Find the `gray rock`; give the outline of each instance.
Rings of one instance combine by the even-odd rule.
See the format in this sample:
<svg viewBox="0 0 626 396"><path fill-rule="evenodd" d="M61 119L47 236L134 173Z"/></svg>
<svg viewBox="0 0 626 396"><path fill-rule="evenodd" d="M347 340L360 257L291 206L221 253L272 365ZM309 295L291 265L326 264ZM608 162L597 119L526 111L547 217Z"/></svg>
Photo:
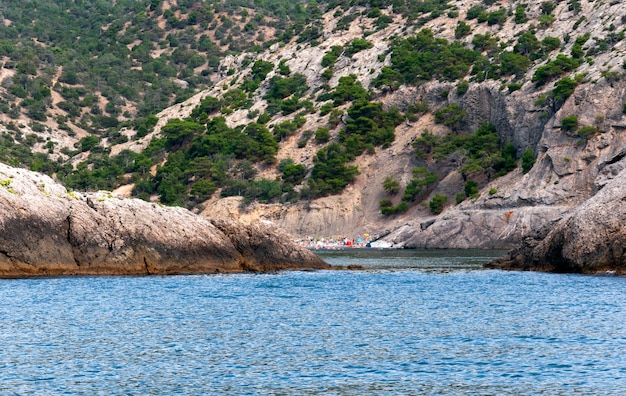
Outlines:
<svg viewBox="0 0 626 396"><path fill-rule="evenodd" d="M557 221L550 222L540 229L524 239L522 243L503 257L487 265L490 268L522 270L532 270L556 272L593 273L610 271L620 274L626 274L626 209L626 171L622 171L618 176L608 183L593 197Z"/></svg>
<svg viewBox="0 0 626 396"><path fill-rule="evenodd" d="M133 199L119 199L105 192L84 195L68 191L46 176L0 164L0 277L14 277L52 275L92 275L96 274L119 275L211 273L331 267L312 253L294 244L289 237L266 224L244 226L222 220L214 222L181 208L166 207Z"/></svg>

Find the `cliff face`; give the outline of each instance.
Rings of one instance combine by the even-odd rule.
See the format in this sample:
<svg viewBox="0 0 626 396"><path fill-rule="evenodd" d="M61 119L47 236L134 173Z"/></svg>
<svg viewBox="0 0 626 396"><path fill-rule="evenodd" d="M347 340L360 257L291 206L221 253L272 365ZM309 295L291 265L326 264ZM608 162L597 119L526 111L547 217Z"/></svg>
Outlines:
<svg viewBox="0 0 626 396"><path fill-rule="evenodd" d="M125 275L208 273L330 267L315 255L293 244L290 239L269 225L237 225L222 220L215 223L180 208L168 208L137 200L115 198L106 192L84 195L67 191L48 177L0 164L0 277L13 277L49 275L83 275L102 274Z"/></svg>
<svg viewBox="0 0 626 396"><path fill-rule="evenodd" d="M394 175L404 184L408 184L412 167L416 166L411 142L427 128L435 133L444 133L445 127L435 124L432 117L424 116L414 123L398 126L395 141L389 148L356 160L362 175L342 195L323 198L300 204L272 205L253 204L243 208L239 198L215 199L207 203L204 214L221 213L226 217L248 222L260 219L270 220L294 235L315 236L368 233L372 235L388 234L383 239L397 246L437 248L485 248L506 249L514 247L525 235L576 207L592 196L626 166L626 119L621 108L626 99L626 82L599 81L579 86L555 114L546 119L543 109L535 105L537 94L532 92L532 84L512 94L505 94L495 82L474 85L463 97L441 98L440 92L451 89L449 84L431 83L418 88L401 89L385 98L386 105L401 106L426 100L441 105L452 102L460 104L468 113L469 123L477 125L486 120L496 125L503 140L513 142L520 153L524 147L534 147L538 158L531 171L524 175L520 169L488 183L477 198L466 200L458 205L449 204L441 215L435 217L423 206L413 207L407 214L388 217L381 215L378 201L386 196L381 187L386 176ZM443 194L452 202L456 193L463 190L464 180L458 165L451 164L447 175L430 195ZM561 120L568 115L577 115L579 125L596 126L600 132L587 138L561 130Z"/></svg>
<svg viewBox="0 0 626 396"><path fill-rule="evenodd" d="M591 197L626 167L626 118L618 106L626 101L626 83L620 82L610 84L604 80L578 88L559 110L543 126L540 140L536 144L538 155L536 165L525 175L518 171L490 183L477 198L447 209L440 216L400 228L388 238L407 247L510 248L516 245L525 235L578 206ZM508 98L505 112L497 115L508 114L510 129L519 139L533 140L532 134L524 134L524 130L530 131L538 129L540 121L537 114L532 124L533 104L521 98ZM561 120L568 115L577 115L579 125L596 126L602 132L587 138L561 130Z"/></svg>
<svg viewBox="0 0 626 396"><path fill-rule="evenodd" d="M524 239L522 243L503 257L489 264L490 268L522 270L534 270L556 272L594 273L608 271L626 275L626 230L624 226L626 219L626 171L622 171L593 197L560 219L550 222Z"/></svg>

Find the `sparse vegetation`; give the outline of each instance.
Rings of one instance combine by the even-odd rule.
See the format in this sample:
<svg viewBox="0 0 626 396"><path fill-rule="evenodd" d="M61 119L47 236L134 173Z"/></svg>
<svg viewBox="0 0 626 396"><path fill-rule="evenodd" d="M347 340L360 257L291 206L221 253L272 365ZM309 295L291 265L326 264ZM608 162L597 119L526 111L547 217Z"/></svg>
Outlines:
<svg viewBox="0 0 626 396"><path fill-rule="evenodd" d="M467 115L467 100L479 90L480 82L492 79L505 95L525 88L514 96L535 95L543 120L553 116L586 80L582 74L572 76L582 63L592 65L598 54L609 52L625 37L618 21L597 32L585 32L586 16L578 16L572 36L552 37L539 30L555 24L555 0L540 3L541 16L524 3L507 10L494 0L474 1L463 20L447 21L455 40L448 40L423 25L434 18L457 18L466 11L448 1L327 1L286 3L282 0L213 2L135 2L124 0L105 4L92 1L32 5L9 0L3 6L4 24L0 24L0 54L6 75L1 86L0 112L6 119L7 132L0 135L0 161L56 175L66 186L76 189L111 189L125 183L135 183L134 195L149 200L158 195L163 204L193 206L215 195L242 195L245 202L291 202L339 193L360 174L353 162L364 153L377 154L394 144L396 129L403 122L412 127L426 115L452 131L447 135L425 133L414 141L416 156L411 180L403 191L398 180L407 180L406 175L386 178L382 189L399 204L381 201L381 211L388 215L400 213L429 196L445 173L444 160L453 165L467 181L461 198L472 197L490 180L514 169L521 158L522 172L528 172L536 159L531 149L518 156L514 145L501 139L494 125L486 123L473 132L467 129L478 122L474 114ZM157 125L157 113L169 105L181 102L216 82L221 81L184 119L171 119L143 152L112 150L111 146L147 137ZM378 37L372 34L400 20L407 21L407 31L389 39L389 49L372 57L387 66L368 66L371 76L346 73L335 65L370 55ZM354 31L355 23L365 22L361 36L340 41L341 45L327 46L321 25L323 14L330 10L336 11L337 31ZM431 104L382 100L381 94L434 81L445 83L436 93L416 98ZM583 141L608 127L604 120L580 127L576 116L563 117L560 128ZM318 46L322 82L306 77L297 53ZM476 33L477 24L502 26L510 18L516 25L516 34L506 41L496 28ZM292 141L307 165L278 159L280 147ZM64 147L56 140L44 140L52 127L78 137L74 147ZM625 76L614 64L603 64L600 76L611 85ZM568 0L566 10L579 14L583 8L579 0ZM294 55L277 51L256 55L275 44L274 48L294 47ZM219 65L225 55L236 55L230 63ZM316 112L323 121L315 125Z"/></svg>
<svg viewBox="0 0 626 396"><path fill-rule="evenodd" d="M534 153L532 149L528 148L523 152L523 153L521 157L521 164L523 173L527 173L531 170L535 163L536 159L535 153Z"/></svg>
<svg viewBox="0 0 626 396"><path fill-rule="evenodd" d="M448 197L443 195L437 194L436 194L429 203L429 206L432 213L436 215L440 214L443 211L444 207L448 200Z"/></svg>

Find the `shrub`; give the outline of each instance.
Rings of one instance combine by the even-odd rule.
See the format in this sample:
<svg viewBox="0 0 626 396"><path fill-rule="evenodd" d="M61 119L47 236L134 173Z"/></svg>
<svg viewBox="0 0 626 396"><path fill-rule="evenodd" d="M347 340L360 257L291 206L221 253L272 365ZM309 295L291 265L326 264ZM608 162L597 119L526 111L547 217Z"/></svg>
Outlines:
<svg viewBox="0 0 626 396"><path fill-rule="evenodd" d="M525 7L522 5L518 5L515 11L514 20L515 24L522 24L528 21L528 18L525 11Z"/></svg>
<svg viewBox="0 0 626 396"><path fill-rule="evenodd" d="M379 201L379 206L382 214L387 216L398 213L405 213L409 208L406 202L401 202L396 206L394 207L390 199L383 199Z"/></svg>
<svg viewBox="0 0 626 396"><path fill-rule="evenodd" d="M89 151L90 150L97 146L100 142L100 138L98 136L90 135L80 139L78 143L81 152Z"/></svg>
<svg viewBox="0 0 626 396"><path fill-rule="evenodd" d="M451 81L464 77L468 72L477 55L476 53L459 42L449 43L446 39L435 38L434 33L429 29L423 29L414 36L401 41L392 49L391 62L391 68L399 73L402 78L401 83L407 83L417 85L427 81L439 78ZM375 85L379 83L377 78ZM387 73L385 77L390 77Z"/></svg>
<svg viewBox="0 0 626 396"><path fill-rule="evenodd" d="M273 63L261 60L257 60L253 65L251 69L251 75L253 80L259 82L265 80L268 73L272 71L274 67Z"/></svg>
<svg viewBox="0 0 626 396"><path fill-rule="evenodd" d="M400 185L399 181L395 179L391 176L387 176L383 183L383 187L386 192L391 195L396 195L400 190Z"/></svg>
<svg viewBox="0 0 626 396"><path fill-rule="evenodd" d="M476 198L478 195L479 190L478 189L478 185L475 181L471 180L470 180L466 182L464 187L464 191L467 197Z"/></svg>
<svg viewBox="0 0 626 396"><path fill-rule="evenodd" d="M319 144L328 142L330 138L330 133L328 128L323 127L319 127L316 131L314 136L315 142Z"/></svg>
<svg viewBox="0 0 626 396"><path fill-rule="evenodd" d="M349 45L346 50L346 54L350 55L354 54L363 50L369 49L373 47L372 43L364 39L360 38L355 38Z"/></svg>
<svg viewBox="0 0 626 396"><path fill-rule="evenodd" d="M467 112L459 107L456 103L450 105L438 110L434 114L435 118L435 122L447 126L453 130L457 131L461 129L462 123L467 114Z"/></svg>
<svg viewBox="0 0 626 396"><path fill-rule="evenodd" d="M580 65L578 60L570 58L562 54L558 54L555 60L549 62L545 65L538 68L534 74L531 80L539 85L546 83L549 80L555 77L575 69Z"/></svg>
<svg viewBox="0 0 626 396"><path fill-rule="evenodd" d="M324 67L332 67L335 63L343 51L343 47L341 46L331 46L331 51L324 55L320 64Z"/></svg>
<svg viewBox="0 0 626 396"><path fill-rule="evenodd" d="M330 95L333 100L334 105L337 106L349 101L354 101L360 99L367 99L369 96L367 92L363 87L360 82L357 81L357 76L351 73L350 75L339 78L337 87L335 89Z"/></svg>
<svg viewBox="0 0 626 396"><path fill-rule="evenodd" d="M211 181L205 179L201 179L194 183L191 189L190 194L195 197L198 201L202 201L206 200L212 196L212 195L217 189L216 185Z"/></svg>
<svg viewBox="0 0 626 396"><path fill-rule="evenodd" d="M500 57L501 59L501 75L512 75L521 76L525 74L530 65L530 59L526 56L511 52L503 52Z"/></svg>
<svg viewBox="0 0 626 396"><path fill-rule="evenodd" d="M351 183L359 173L357 166L345 166L350 158L345 149L338 143L332 143L318 151L313 160L314 164L311 175L308 181L309 187L313 196L324 196L341 192L349 183Z"/></svg>
<svg viewBox="0 0 626 396"><path fill-rule="evenodd" d="M303 179L306 174L306 167L302 164L297 164L291 163L285 165L282 170L282 177L281 175L282 180L293 185L297 185L301 183Z"/></svg>
<svg viewBox="0 0 626 396"><path fill-rule="evenodd" d="M536 160L535 154L533 150L531 148L527 148L522 155L521 159L521 163L523 174L528 173L533 166Z"/></svg>
<svg viewBox="0 0 626 396"><path fill-rule="evenodd" d="M561 121L561 130L566 131L573 131L577 129L578 127L578 119L576 115L565 116Z"/></svg>
<svg viewBox="0 0 626 396"><path fill-rule="evenodd" d="M560 47L561 44L559 39L555 37L547 36L542 40L542 46L545 51L549 52L554 50Z"/></svg>
<svg viewBox="0 0 626 396"><path fill-rule="evenodd" d="M552 91L552 95L557 106L561 104L573 93L575 89L578 84L578 82L569 78L563 78L557 82L555 87Z"/></svg>
<svg viewBox="0 0 626 396"><path fill-rule="evenodd" d="M463 21L459 21L455 29L455 38L458 39L462 38L468 35L471 31L471 26Z"/></svg>
<svg viewBox="0 0 626 396"><path fill-rule="evenodd" d="M466 17L467 20L477 19L480 14L485 12L486 11L484 7L479 5L471 7L467 12Z"/></svg>
<svg viewBox="0 0 626 396"><path fill-rule="evenodd" d="M428 172L427 168L423 167L418 167L413 169L413 177L405 189L402 200L409 202L414 201L421 195L423 196L428 191L428 187L433 185L437 180L438 178L436 174Z"/></svg>
<svg viewBox="0 0 626 396"><path fill-rule="evenodd" d="M443 210L444 207L448 200L448 197L443 195L438 194L437 193L429 203L429 206L432 213L436 215L440 214Z"/></svg>
<svg viewBox="0 0 626 396"><path fill-rule="evenodd" d="M469 83L465 80L461 80L457 85L457 94L459 95L463 95L468 91L469 87Z"/></svg>
<svg viewBox="0 0 626 396"><path fill-rule="evenodd" d="M577 132L578 136L585 138L586 138L595 134L599 131L597 127L595 126L584 126L580 128L579 128Z"/></svg>

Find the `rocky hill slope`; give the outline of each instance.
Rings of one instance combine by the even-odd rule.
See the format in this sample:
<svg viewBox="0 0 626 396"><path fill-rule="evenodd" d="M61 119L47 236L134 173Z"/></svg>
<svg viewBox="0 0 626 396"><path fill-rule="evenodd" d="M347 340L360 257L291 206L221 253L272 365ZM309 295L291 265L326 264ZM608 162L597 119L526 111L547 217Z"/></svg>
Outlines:
<svg viewBox="0 0 626 396"><path fill-rule="evenodd" d="M221 220L212 221L192 214L183 208L168 208L134 199L119 199L107 193L80 194L67 190L45 175L0 165L0 277L54 276L59 275L124 275L187 274L295 269L331 268L312 253L293 244L288 236L269 225L261 223L247 226Z"/></svg>
<svg viewBox="0 0 626 396"><path fill-rule="evenodd" d="M626 165L624 158L626 84L623 80L624 41L616 39L609 51L602 51L603 43L623 29L624 9L614 2L555 2L553 11L546 14L539 3L525 5L527 20L519 24L511 16L502 24L479 23L466 19L470 9L481 2L454 2L459 11L458 19L443 15L426 22L424 26L407 28L403 19L397 19L388 27L366 37L373 46L348 58L340 58L327 82L321 78L323 56L335 45L346 45L361 35L371 21L361 17L340 34L333 33L333 19L329 17L323 41L319 46L277 46L257 57L274 64L284 60L293 73L303 73L313 92L325 84L337 87L340 78L354 73L364 87L369 87L381 68L392 63L389 54L394 34L405 38L425 27L432 29L437 37L453 41L460 21L466 20L473 32L459 40L469 47L478 37L492 37L507 51L520 44L520 36L529 31L534 33L539 42L556 36L561 48L533 62L523 74L483 80L470 76L466 92L459 92L459 81L431 81L416 86L402 85L396 90L378 93L377 98L388 108L394 107L405 111L412 105L427 103L429 110L395 128L395 141L387 147L354 159L361 173L340 195L277 205L258 203L244 205L236 198L215 198L205 204L205 213L220 213L244 220L269 219L297 236L323 236L367 234L380 236L396 246L416 247L507 248L514 246L524 235L577 206L593 195ZM444 161L416 159L413 143L426 129L437 136L458 133L436 120L435 111L456 104L466 113L461 130L474 131L484 122L491 123L502 140L514 144L518 159L526 149L531 149L537 160L526 174L520 167L503 177L495 178L480 172L473 174L464 170L466 153L460 152ZM413 169L420 165L432 168L443 168L436 187L423 200L425 204L438 194L448 197L443 214L435 215L424 205L411 206L407 212L388 216L382 215L378 202L389 196L382 187L387 176L395 176L403 189L410 183ZM554 78L543 84L533 80L539 71L562 54L570 56L580 45L590 56L573 70L558 76L576 81L566 95L558 96L559 80ZM297 147L302 133L325 124L327 119L305 114L306 123L297 134L282 142L277 154L278 160L290 158L311 168L317 147L309 143L303 148ZM226 116L230 126L249 122L245 115L254 110L261 112L267 104L260 90L252 108L239 110ZM193 102L182 104L160 114L161 122L171 117L185 117L194 106ZM473 178L481 189L455 206L454 201ZM495 12L502 7L515 10L524 4L513 1L504 3L498 2L485 9ZM553 23L537 28L537 23L546 15L553 15ZM241 70L242 57L228 60L235 70ZM200 95L221 95L219 86ZM570 128L562 121L574 117L577 126ZM330 135L339 136L343 127L341 123ZM279 117L272 120L275 125L285 119ZM268 177L280 176L270 171ZM243 68L242 77L250 70ZM235 74L232 81L242 78Z"/></svg>
<svg viewBox="0 0 626 396"><path fill-rule="evenodd" d="M596 194L625 167L626 83L624 77L626 9L618 2L578 0L540 2L459 0L418 2L331 2L315 23L314 40L310 24L291 39L274 44L262 52L229 55L221 63L215 85L158 114L152 132L124 129L130 141L112 145L108 139L86 145L70 160L75 167L52 170L78 188L94 189L131 183L132 194L148 200L187 206L206 216L220 216L250 223L267 219L299 237L368 235L395 246L508 248L514 246L527 233L568 212Z"/></svg>

